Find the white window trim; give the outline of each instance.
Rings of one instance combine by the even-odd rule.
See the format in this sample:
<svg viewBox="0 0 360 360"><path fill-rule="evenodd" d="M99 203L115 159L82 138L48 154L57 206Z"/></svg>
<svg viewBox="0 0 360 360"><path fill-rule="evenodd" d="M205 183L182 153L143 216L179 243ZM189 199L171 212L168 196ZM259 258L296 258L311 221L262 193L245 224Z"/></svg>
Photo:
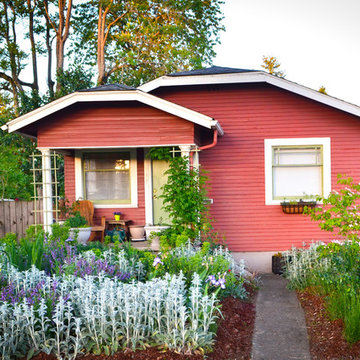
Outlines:
<svg viewBox="0 0 360 360"><path fill-rule="evenodd" d="M331 190L331 142L329 137L322 138L293 138L271 139L264 139L265 165L265 205L279 205L282 200L273 200L273 186L272 163L272 148L278 146L304 146L308 145L313 146L322 146L323 154L323 196L327 197Z"/></svg>
<svg viewBox="0 0 360 360"><path fill-rule="evenodd" d="M82 164L83 160L83 153L96 152L102 153L109 152L130 152L130 166L131 200L131 204L125 204L121 203L117 204L94 204L94 208L138 208L138 195L137 172L137 160L136 149L125 149L121 148L116 150L91 150L93 149L85 150L79 150L75 151L75 194L76 200L84 199L84 189L83 168Z"/></svg>

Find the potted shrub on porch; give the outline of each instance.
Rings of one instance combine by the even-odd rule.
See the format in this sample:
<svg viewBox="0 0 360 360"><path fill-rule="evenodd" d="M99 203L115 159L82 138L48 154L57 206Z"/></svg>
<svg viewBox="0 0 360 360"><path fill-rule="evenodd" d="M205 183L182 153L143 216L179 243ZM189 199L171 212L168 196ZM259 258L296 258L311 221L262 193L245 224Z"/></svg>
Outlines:
<svg viewBox="0 0 360 360"><path fill-rule="evenodd" d="M151 243L151 247L150 245L151 250L158 251L160 250L160 233L165 230L170 228L170 226L166 225L149 225L149 224L144 227L146 235L146 239Z"/></svg>
<svg viewBox="0 0 360 360"><path fill-rule="evenodd" d="M82 216L81 217L80 212L76 211L66 220L64 225L68 226L70 229L69 233L70 237L77 241L81 244L86 245L90 237L91 233L91 227L88 226L86 219Z"/></svg>

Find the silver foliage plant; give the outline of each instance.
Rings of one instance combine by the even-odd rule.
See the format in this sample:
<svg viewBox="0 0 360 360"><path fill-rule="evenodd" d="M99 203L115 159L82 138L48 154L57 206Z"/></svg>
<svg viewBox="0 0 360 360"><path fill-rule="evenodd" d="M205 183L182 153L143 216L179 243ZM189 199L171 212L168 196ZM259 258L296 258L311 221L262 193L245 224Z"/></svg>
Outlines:
<svg viewBox="0 0 360 360"><path fill-rule="evenodd" d="M285 268L286 276L289 281L290 285L294 288L303 288L307 286L311 285L311 280L315 272L323 272L327 270L331 265L328 259L324 258L319 258L319 254L317 250L318 246L324 244L321 242L312 243L308 248L302 249L293 247L291 250L284 252L284 258L286 261L286 266Z"/></svg>
<svg viewBox="0 0 360 360"><path fill-rule="evenodd" d="M194 274L190 289L186 291L183 273L174 276L166 275L163 279L157 278L144 283L134 281L128 285L116 279L111 279L100 272L97 276L87 276L83 279L67 275L60 278L50 277L34 267L28 271L20 272L11 266L7 266L6 273L18 290L29 288L41 282L43 294L49 294L56 288L58 299L50 316L43 298L38 306L29 305L25 300L21 303L0 302L0 353L2 359L11 359L15 356L35 353L41 351L55 354L58 359L74 359L78 354L91 352L97 354L101 353L112 354L120 349L145 347L145 344L160 345L173 350L187 352L199 348L212 347L214 332L210 329L215 322L218 312L218 302L215 295L205 295L199 275ZM124 263L124 270L129 270L128 265Z"/></svg>

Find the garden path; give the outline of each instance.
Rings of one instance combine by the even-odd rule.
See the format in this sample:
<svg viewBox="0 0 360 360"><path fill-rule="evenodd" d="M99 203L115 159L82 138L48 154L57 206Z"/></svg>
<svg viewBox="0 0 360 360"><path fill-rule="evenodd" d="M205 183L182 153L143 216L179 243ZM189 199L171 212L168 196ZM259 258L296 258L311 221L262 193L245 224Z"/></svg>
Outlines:
<svg viewBox="0 0 360 360"><path fill-rule="evenodd" d="M287 280L278 275L268 274L260 276L262 282L256 302L256 314L252 353L252 360L310 360L309 344L307 330L303 311L299 303L295 292L291 291L286 288Z"/></svg>

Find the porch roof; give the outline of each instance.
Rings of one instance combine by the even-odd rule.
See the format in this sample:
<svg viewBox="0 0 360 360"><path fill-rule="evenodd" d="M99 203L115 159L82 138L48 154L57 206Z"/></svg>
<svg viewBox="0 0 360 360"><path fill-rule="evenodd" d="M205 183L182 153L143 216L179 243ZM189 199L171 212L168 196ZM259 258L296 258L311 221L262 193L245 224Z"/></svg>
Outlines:
<svg viewBox="0 0 360 360"><path fill-rule="evenodd" d="M32 136L26 133L26 127L44 118L70 106L76 103L85 102L106 102L136 101L171 114L209 129L216 129L220 135L223 135L223 130L219 122L211 117L155 96L134 88L126 87L116 84L113 84L77 92L63 97L10 121L0 128L5 131L21 133L26 136Z"/></svg>

